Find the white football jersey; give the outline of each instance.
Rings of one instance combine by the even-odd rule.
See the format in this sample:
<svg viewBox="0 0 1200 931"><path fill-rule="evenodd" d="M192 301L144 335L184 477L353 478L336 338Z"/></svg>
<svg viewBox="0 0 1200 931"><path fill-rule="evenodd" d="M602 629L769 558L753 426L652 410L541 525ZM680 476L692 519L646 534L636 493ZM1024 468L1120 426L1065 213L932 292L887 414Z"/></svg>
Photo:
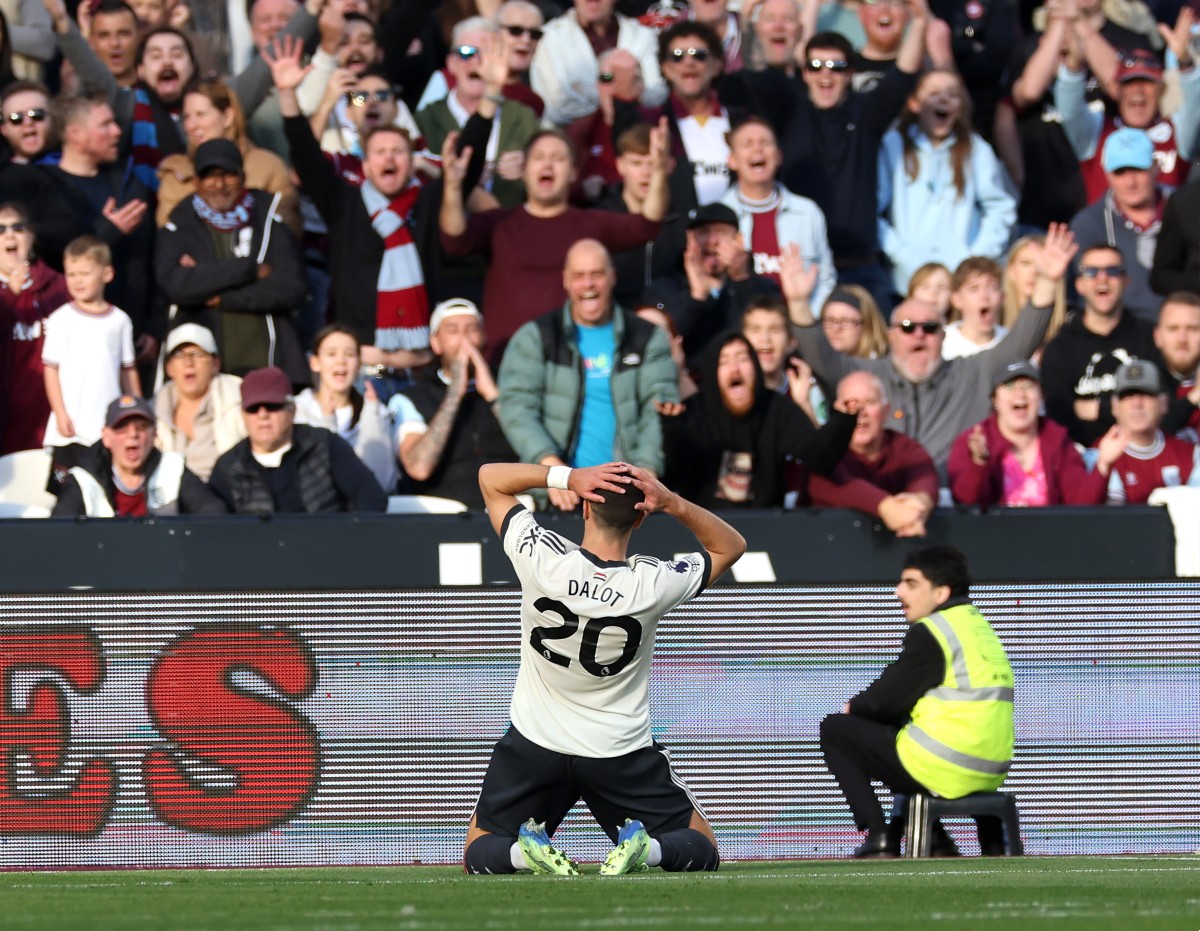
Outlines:
<svg viewBox="0 0 1200 931"><path fill-rule="evenodd" d="M578 756L604 759L652 745L648 703L648 682L657 625L663 614L701 591L711 571L711 559L703 550L673 561L635 555L623 562L604 561L538 524L530 512L518 505L504 518L502 543L521 583L521 661L511 705L511 721L521 734L546 749Z"/></svg>

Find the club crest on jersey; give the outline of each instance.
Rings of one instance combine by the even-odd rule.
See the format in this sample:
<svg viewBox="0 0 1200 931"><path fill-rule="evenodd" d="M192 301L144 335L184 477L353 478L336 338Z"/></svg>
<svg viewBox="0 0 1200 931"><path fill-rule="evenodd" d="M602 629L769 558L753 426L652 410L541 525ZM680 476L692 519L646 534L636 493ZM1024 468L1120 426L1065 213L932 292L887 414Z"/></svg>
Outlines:
<svg viewBox="0 0 1200 931"><path fill-rule="evenodd" d="M690 566L686 560L679 560L672 564L671 565L671 569L676 572L681 574L688 573Z"/></svg>

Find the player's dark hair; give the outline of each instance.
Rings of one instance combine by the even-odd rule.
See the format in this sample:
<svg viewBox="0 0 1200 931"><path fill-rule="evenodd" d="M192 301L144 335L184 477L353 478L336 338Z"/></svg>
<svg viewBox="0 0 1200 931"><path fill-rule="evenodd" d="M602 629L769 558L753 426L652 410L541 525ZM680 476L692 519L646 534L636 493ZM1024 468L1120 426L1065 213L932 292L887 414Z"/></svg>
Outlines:
<svg viewBox="0 0 1200 931"><path fill-rule="evenodd" d="M904 561L903 568L917 570L936 587L944 585L950 587L950 598L967 598L969 593L970 579L967 557L955 547L937 545L911 551Z"/></svg>
<svg viewBox="0 0 1200 931"><path fill-rule="evenodd" d="M624 493L602 489L597 492L605 499L603 503L590 502L592 516L597 525L603 528L622 533L630 529L643 512L634 508L637 503L644 501L645 497L642 491L631 484L625 486Z"/></svg>

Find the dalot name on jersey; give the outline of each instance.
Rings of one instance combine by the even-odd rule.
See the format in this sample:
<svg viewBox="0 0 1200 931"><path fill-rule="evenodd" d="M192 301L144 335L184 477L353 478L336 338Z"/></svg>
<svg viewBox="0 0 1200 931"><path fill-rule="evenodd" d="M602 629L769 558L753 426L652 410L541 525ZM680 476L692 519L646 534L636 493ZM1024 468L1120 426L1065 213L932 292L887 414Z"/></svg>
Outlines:
<svg viewBox="0 0 1200 931"><path fill-rule="evenodd" d="M581 580L573 579L568 581L568 595L574 597L584 597L593 599L605 604L614 606L624 598L623 594L606 584L606 580Z"/></svg>

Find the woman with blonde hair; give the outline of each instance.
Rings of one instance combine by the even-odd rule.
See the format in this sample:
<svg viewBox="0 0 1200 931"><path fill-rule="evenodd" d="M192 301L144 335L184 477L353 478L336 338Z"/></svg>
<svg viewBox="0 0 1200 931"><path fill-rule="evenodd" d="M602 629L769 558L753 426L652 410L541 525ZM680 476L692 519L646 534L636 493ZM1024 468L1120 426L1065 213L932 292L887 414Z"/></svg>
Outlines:
<svg viewBox="0 0 1200 931"><path fill-rule="evenodd" d="M1011 330L1032 292L1037 273L1037 254L1046 239L1043 234L1023 236L1015 242L1009 252L1002 283L1003 295L1001 324ZM1059 331L1065 320L1067 309L1066 286L1064 279L1056 283L1054 306L1042 345L1046 345Z"/></svg>
<svg viewBox="0 0 1200 931"><path fill-rule="evenodd" d="M298 195L292 183L287 165L278 155L251 143L246 130L244 113L232 89L221 80L203 80L184 95L182 119L189 152L168 156L162 160L157 169L159 180L156 219L159 228L165 225L173 209L182 201L196 192L196 178L192 158L198 146L211 139L225 138L234 142L242 152L244 168L244 184L247 189L257 189L281 195L279 213L292 231L299 237L303 232Z"/></svg>
<svg viewBox="0 0 1200 931"><path fill-rule="evenodd" d="M839 284L826 300L821 311L820 322L824 333L831 346L840 352L860 358L880 358L888 354L887 326L874 298L866 288L852 284Z"/></svg>

